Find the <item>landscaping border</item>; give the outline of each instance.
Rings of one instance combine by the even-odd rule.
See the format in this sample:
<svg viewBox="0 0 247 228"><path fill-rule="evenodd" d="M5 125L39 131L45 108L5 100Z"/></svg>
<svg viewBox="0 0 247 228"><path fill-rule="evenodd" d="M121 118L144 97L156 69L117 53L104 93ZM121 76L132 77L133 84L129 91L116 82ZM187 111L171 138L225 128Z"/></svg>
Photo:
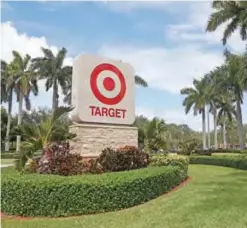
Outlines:
<svg viewBox="0 0 247 228"><path fill-rule="evenodd" d="M227 156L221 155L223 156L190 156L189 158L190 164L196 164L211 165L228 167L245 170L247 170L247 156L245 155Z"/></svg>
<svg viewBox="0 0 247 228"><path fill-rule="evenodd" d="M157 197L169 191L177 186L187 178L187 171L177 166L162 166L160 167L150 167L134 170L121 172L105 173L101 175L85 175L64 177L64 176L49 175L31 174L21 175L14 172L12 168L7 168L2 174L2 193L1 198L2 212L9 215L28 216L46 216L57 217L99 213L113 211L131 207L141 204Z"/></svg>

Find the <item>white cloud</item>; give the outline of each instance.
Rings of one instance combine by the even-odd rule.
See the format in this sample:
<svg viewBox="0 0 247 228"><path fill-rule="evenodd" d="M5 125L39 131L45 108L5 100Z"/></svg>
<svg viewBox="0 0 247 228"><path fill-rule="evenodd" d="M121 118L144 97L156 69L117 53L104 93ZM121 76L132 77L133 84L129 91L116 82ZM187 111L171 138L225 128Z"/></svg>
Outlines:
<svg viewBox="0 0 247 228"><path fill-rule="evenodd" d="M206 32L206 27L209 16L212 11L211 6L211 1L205 2L189 3L187 15L187 19L183 23L167 25L165 33L166 37L170 39L179 43L186 42L199 42L204 45L209 44L209 45L213 44L220 45L222 44L222 35L227 24L224 24L218 28L215 32ZM239 31L235 31L229 39L227 45L232 51L240 53L244 51L245 43L240 39Z"/></svg>
<svg viewBox="0 0 247 228"><path fill-rule="evenodd" d="M45 37L31 37L23 33L19 33L13 25L9 22L4 22L6 23L1 23L1 54L0 58L8 62L10 62L13 58L12 54L12 50L16 50L22 55L29 54L33 58L37 57L42 56L41 47L48 48L52 50L55 55L58 52L59 48L55 46L50 46L47 41ZM36 97L31 96L32 104L32 108L36 108L40 106L46 106L51 107L52 89L47 92L45 90L45 80L40 80L39 83L39 95ZM72 65L72 57L67 57L64 62L65 65ZM17 112L17 104L18 103L14 102L13 109L14 112ZM62 101L62 96L60 100ZM15 97L14 100L15 102Z"/></svg>
<svg viewBox="0 0 247 228"><path fill-rule="evenodd" d="M221 53L216 53L213 51L201 49L201 46L196 44L188 44L190 45L179 46L168 48L162 48L158 47L150 48L138 48L131 46L113 46L107 45L102 47L99 51L100 54L106 56L113 58L120 59L133 65L137 73L147 80L150 86L156 88L163 89L172 93L179 93L181 88L187 86L191 86L193 78L201 78L206 73L223 62L223 58Z"/></svg>

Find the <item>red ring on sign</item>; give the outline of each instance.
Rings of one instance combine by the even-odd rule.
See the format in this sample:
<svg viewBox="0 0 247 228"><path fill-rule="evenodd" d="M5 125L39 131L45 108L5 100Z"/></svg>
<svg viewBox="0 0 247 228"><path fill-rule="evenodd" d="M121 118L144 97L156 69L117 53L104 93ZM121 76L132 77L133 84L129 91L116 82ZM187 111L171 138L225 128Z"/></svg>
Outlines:
<svg viewBox="0 0 247 228"><path fill-rule="evenodd" d="M122 100L125 95L126 91L126 86L125 79L122 73L118 68L111 64L107 63L103 63L95 67L91 74L90 83L91 88L94 95L99 101L105 104L109 105L113 105L117 104ZM115 73L118 77L120 81L121 88L119 93L114 97L112 98L108 98L103 95L102 94L99 90L97 84L97 79L100 73L106 70L111 71Z"/></svg>

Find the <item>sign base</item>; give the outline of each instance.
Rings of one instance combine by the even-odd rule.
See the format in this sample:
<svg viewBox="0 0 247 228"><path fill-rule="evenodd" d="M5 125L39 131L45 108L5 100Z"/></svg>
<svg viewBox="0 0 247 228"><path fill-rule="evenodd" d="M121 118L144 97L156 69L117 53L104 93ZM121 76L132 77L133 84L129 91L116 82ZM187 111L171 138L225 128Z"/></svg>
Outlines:
<svg viewBox="0 0 247 228"><path fill-rule="evenodd" d="M77 153L84 157L98 157L102 150L108 147L116 148L127 145L132 146L138 147L138 129L135 127L114 125L96 124L83 123L79 124L75 123L70 126L70 133L74 133L78 136L70 142L72 148L72 153Z"/></svg>

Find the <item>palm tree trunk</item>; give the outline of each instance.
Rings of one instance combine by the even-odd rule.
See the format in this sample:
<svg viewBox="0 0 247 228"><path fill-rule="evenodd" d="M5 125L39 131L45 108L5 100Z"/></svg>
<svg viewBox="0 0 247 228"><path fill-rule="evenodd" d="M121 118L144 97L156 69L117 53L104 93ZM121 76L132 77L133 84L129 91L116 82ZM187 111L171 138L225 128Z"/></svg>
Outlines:
<svg viewBox="0 0 247 228"><path fill-rule="evenodd" d="M243 130L242 115L241 104L239 100L236 103L237 121L237 129L239 141L239 145L241 149L244 149L245 145L244 144L244 134Z"/></svg>
<svg viewBox="0 0 247 228"><path fill-rule="evenodd" d="M211 145L209 144L211 144L210 139L210 115L209 108L208 106L207 113L207 126L208 130L207 128L208 132L208 147L209 149Z"/></svg>
<svg viewBox="0 0 247 228"><path fill-rule="evenodd" d="M6 135L5 147L5 151L8 152L9 150L9 136L10 132L11 122L12 116L11 118L12 108L12 94L13 92L11 88L8 95L8 115Z"/></svg>
<svg viewBox="0 0 247 228"><path fill-rule="evenodd" d="M226 133L226 118L224 118L223 123L223 143L225 150L227 146Z"/></svg>
<svg viewBox="0 0 247 228"><path fill-rule="evenodd" d="M203 149L207 148L206 147L206 122L205 113L205 109L203 109L202 112L202 124L203 138Z"/></svg>
<svg viewBox="0 0 247 228"><path fill-rule="evenodd" d="M23 99L23 95L21 91L20 93L19 101L18 110L18 126L21 125L22 119L22 109ZM16 152L20 152L21 141L21 137L19 134L17 137L16 150Z"/></svg>
<svg viewBox="0 0 247 228"><path fill-rule="evenodd" d="M217 136L218 138L217 131L217 110L215 106L213 107L214 111L213 109L214 115L214 146L216 150L218 147L218 140Z"/></svg>
<svg viewBox="0 0 247 228"><path fill-rule="evenodd" d="M53 92L52 105L52 106L53 113L58 106L58 98L57 100L58 90L57 84L58 83L54 82L53 88Z"/></svg>

